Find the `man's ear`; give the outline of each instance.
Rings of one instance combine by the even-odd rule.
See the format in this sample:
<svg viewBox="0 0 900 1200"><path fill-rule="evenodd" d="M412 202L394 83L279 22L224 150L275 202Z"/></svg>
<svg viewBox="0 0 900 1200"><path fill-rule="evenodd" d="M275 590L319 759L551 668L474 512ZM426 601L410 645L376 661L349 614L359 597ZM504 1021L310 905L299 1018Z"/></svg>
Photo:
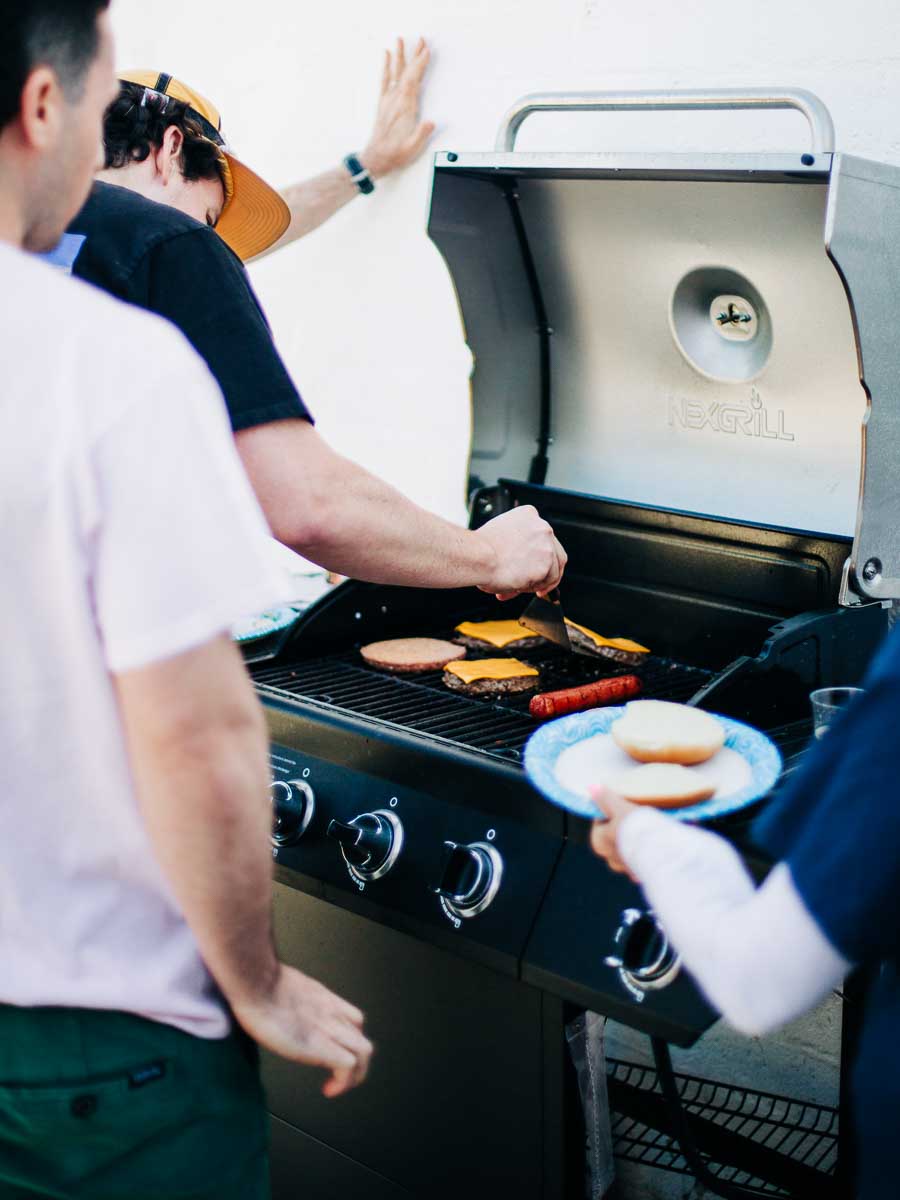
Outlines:
<svg viewBox="0 0 900 1200"><path fill-rule="evenodd" d="M20 104L20 120L23 137L30 148L45 153L51 153L57 150L65 123L64 116L67 101L55 72L47 66L39 66L30 73L23 88Z"/></svg>
<svg viewBox="0 0 900 1200"><path fill-rule="evenodd" d="M184 141L184 136L181 130L175 126L169 126L164 133L162 144L154 156L157 170L164 187L172 181L173 173L181 173L180 157Z"/></svg>

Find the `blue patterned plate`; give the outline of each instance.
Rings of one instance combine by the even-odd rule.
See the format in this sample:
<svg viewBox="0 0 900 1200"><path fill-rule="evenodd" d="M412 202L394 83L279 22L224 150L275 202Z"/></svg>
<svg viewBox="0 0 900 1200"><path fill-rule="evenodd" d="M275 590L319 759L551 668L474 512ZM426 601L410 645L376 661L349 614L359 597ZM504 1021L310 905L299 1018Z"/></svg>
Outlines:
<svg viewBox="0 0 900 1200"><path fill-rule="evenodd" d="M624 714L624 707L612 707L575 714L545 724L532 735L525 748L524 765L530 781L551 802L580 816L592 818L599 814L587 795L561 781L557 773L558 761L564 752L591 739L598 739L579 753L594 754L599 765L591 783L602 786L604 771L610 778L614 771L637 765L607 737L612 724ZM738 810L760 799L770 791L781 774L782 762L778 749L765 734L745 724L717 714L711 714L724 726L726 735L723 751L728 749L745 761L746 767L729 755L726 760L739 769L732 777L743 780L737 788L722 787L710 799L684 808L667 810L675 818L687 821L711 820ZM571 754L565 762L569 763L568 784L572 783L573 758ZM705 764L691 769L699 772L707 768ZM585 770L583 757L581 771Z"/></svg>
<svg viewBox="0 0 900 1200"><path fill-rule="evenodd" d="M242 619L231 626L231 638L236 642L242 643L256 640L267 636L292 624L297 618L299 614L293 607L282 607Z"/></svg>

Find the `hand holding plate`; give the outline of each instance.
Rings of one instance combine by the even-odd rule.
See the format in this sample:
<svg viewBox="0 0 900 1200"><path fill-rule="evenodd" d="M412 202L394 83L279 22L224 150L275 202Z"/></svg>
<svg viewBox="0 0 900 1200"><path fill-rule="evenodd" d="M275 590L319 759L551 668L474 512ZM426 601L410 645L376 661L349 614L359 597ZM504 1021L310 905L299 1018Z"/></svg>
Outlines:
<svg viewBox="0 0 900 1200"><path fill-rule="evenodd" d="M618 849L618 833L624 819L639 807L603 787L597 787L590 790L591 799L601 815L593 823L591 835L591 847L595 854L606 861L608 867L614 872L628 875L634 882L638 882L620 855Z"/></svg>

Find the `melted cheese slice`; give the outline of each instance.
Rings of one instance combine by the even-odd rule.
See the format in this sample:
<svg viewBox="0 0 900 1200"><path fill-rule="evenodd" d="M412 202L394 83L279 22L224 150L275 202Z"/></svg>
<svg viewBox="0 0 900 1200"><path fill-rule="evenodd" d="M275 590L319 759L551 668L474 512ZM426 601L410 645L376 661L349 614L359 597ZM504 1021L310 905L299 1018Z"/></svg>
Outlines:
<svg viewBox="0 0 900 1200"><path fill-rule="evenodd" d="M475 638L498 648L502 648L512 642L528 638L540 638L538 634L525 628L514 620L498 620L479 622L464 622L455 627L455 632L467 637Z"/></svg>
<svg viewBox="0 0 900 1200"><path fill-rule="evenodd" d="M451 673L465 683L471 683L481 679L501 680L524 677L539 676L538 670L514 658L500 658L502 659L461 660L450 663L443 669L447 672Z"/></svg>
<svg viewBox="0 0 900 1200"><path fill-rule="evenodd" d="M576 629L589 638L598 646L605 646L633 653L650 653L648 648L629 639L623 638L606 638L587 628L567 618L565 620L566 625Z"/></svg>

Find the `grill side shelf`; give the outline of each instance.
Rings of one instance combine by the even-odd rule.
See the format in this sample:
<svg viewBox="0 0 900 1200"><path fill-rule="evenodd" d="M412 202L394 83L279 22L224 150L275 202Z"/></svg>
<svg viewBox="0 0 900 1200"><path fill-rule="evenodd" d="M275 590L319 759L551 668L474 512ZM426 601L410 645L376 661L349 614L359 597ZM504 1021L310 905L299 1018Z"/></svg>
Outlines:
<svg viewBox="0 0 900 1200"><path fill-rule="evenodd" d="M758 655L740 657L706 683L690 703L747 722L767 731L786 722L808 719L809 715L809 692L818 687L857 684L862 677L887 629L886 613L878 605L803 614L775 624Z"/></svg>

